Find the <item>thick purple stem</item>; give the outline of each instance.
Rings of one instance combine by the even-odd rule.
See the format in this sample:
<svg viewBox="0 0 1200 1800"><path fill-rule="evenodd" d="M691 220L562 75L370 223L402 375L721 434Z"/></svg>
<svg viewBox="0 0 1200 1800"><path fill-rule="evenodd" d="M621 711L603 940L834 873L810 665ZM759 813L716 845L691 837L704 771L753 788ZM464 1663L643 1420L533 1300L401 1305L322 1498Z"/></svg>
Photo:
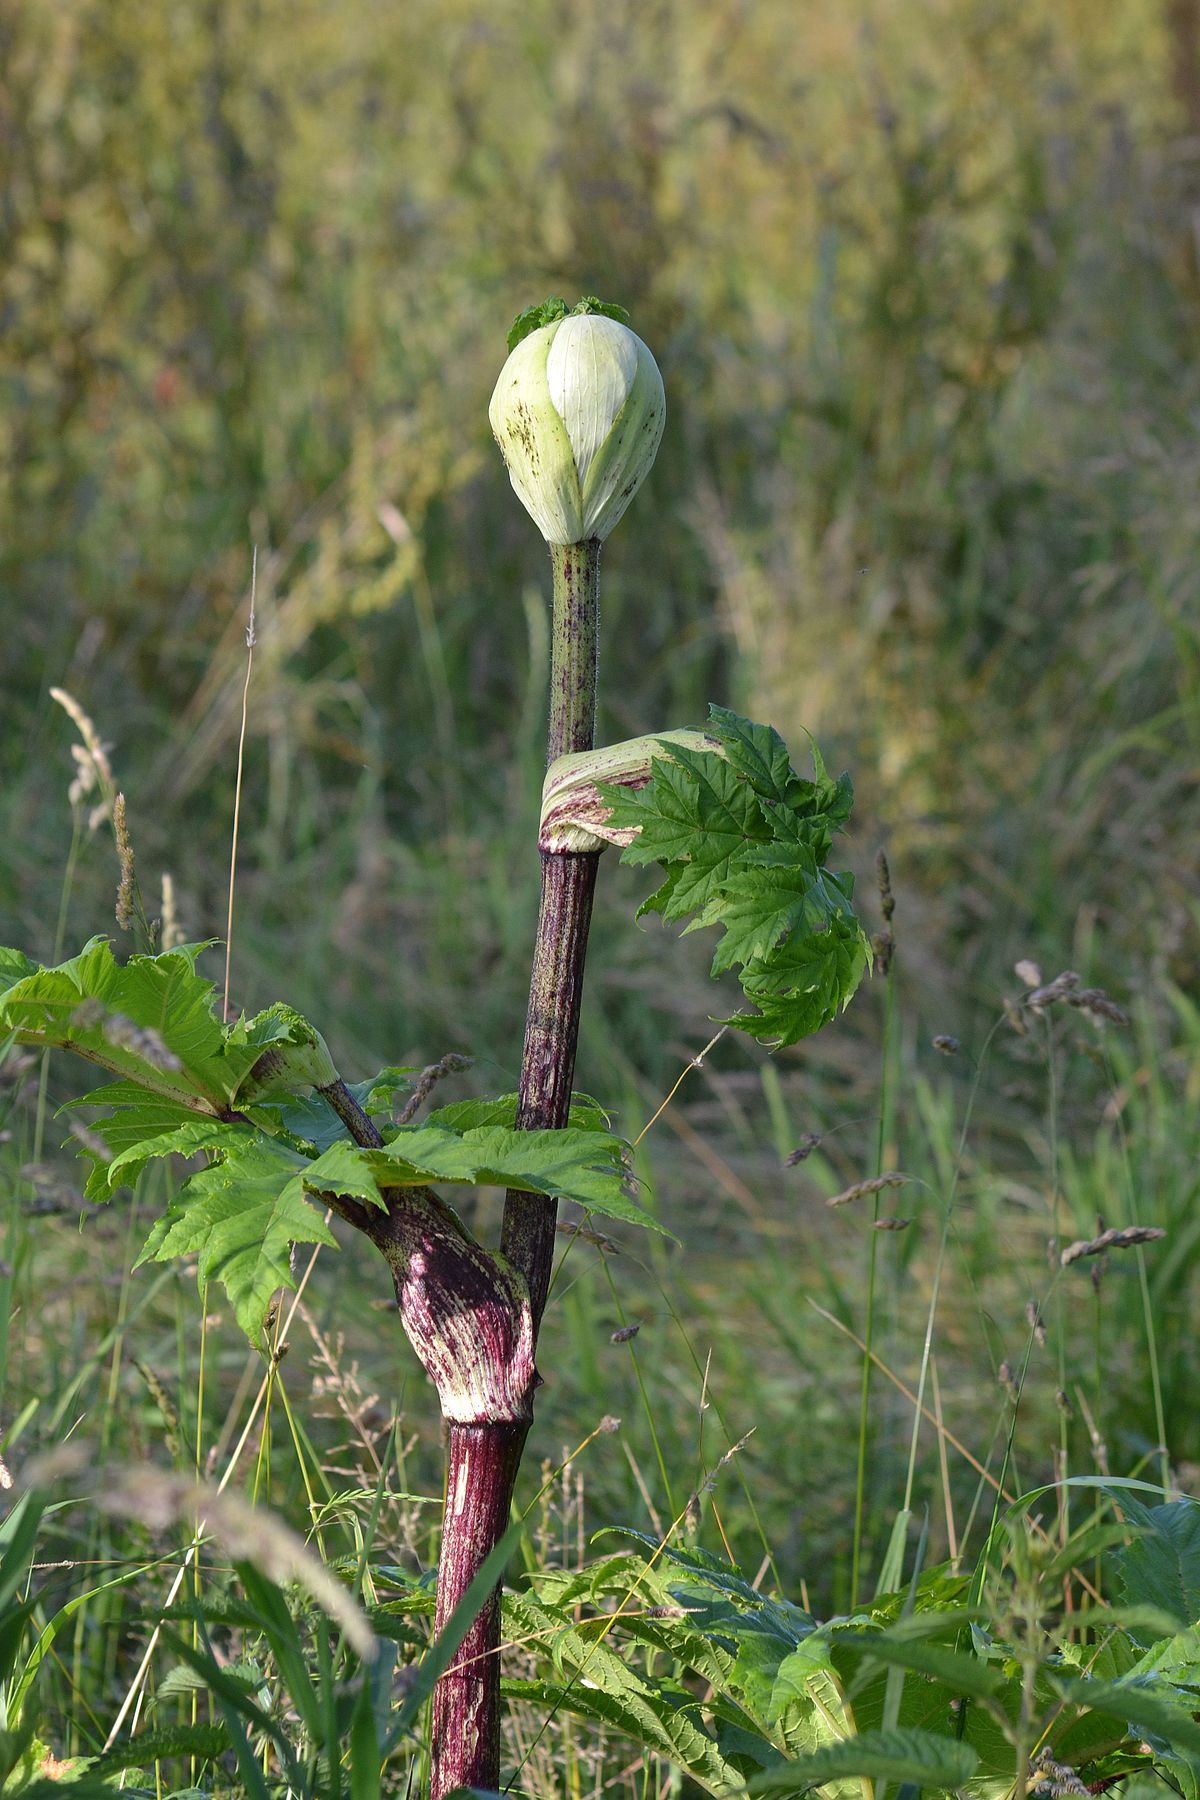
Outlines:
<svg viewBox="0 0 1200 1800"><path fill-rule="evenodd" d="M519 1090L518 1129L557 1129L567 1125L577 1049L586 951L599 853L542 853L540 902ZM594 748L597 686L600 542L591 540L576 546L551 546L554 585L548 761ZM506 1196L501 1242L503 1253L529 1287L535 1334L540 1323L551 1273L558 1202L512 1190Z"/></svg>
<svg viewBox="0 0 1200 1800"><path fill-rule="evenodd" d="M448 1482L438 1579L437 1622L440 1628L507 1527L537 1379L532 1357L551 1276L557 1201L511 1189L506 1196L498 1270L515 1311L504 1332L516 1351L505 1380L495 1368L490 1384L500 1402L489 1409L472 1403L469 1417L442 1408L449 1420ZM540 905L525 1035L517 1123L523 1130L567 1125L577 1046L585 957L599 854L543 853ZM431 1800L438 1800L458 1786L494 1789L499 1787L499 1589L473 1624L453 1667L439 1682L434 1695ZM548 760L594 747L597 675L599 540L572 546L551 546L554 586ZM413 1304L411 1247L406 1247L406 1278L396 1277L407 1329L421 1355L420 1295ZM436 1379L434 1359L422 1358ZM427 1322L438 1336L438 1320Z"/></svg>
<svg viewBox="0 0 1200 1800"><path fill-rule="evenodd" d="M516 1122L519 1129L557 1129L568 1123L579 1029L586 948L600 853L542 853L541 895ZM557 1207L556 1200L511 1189L505 1199L501 1246L504 1256L527 1280L535 1331L540 1323L551 1277Z"/></svg>
<svg viewBox="0 0 1200 1800"><path fill-rule="evenodd" d="M484 1560L508 1528L511 1500L529 1424L529 1420L475 1425L452 1423L448 1426L446 1503L439 1566L435 1626L440 1633ZM465 1636L452 1665L435 1687L432 1716L432 1795L443 1796L458 1787L498 1786L500 1749L499 1656L500 1589L498 1585Z"/></svg>

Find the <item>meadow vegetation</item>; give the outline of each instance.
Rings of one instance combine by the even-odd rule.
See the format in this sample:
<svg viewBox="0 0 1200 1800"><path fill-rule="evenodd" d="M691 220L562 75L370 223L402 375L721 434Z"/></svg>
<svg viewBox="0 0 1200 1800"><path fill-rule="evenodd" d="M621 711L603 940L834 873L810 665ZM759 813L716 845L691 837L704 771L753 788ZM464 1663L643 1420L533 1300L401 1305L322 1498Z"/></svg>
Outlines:
<svg viewBox="0 0 1200 1800"><path fill-rule="evenodd" d="M439 1099L515 1088L534 911L548 657L545 550L511 495L485 419L510 317L549 292L619 297L664 371L667 431L649 482L605 552L600 743L700 722L717 699L853 770L859 910L878 937L875 977L819 1041L774 1054L709 1022L729 1005L706 979L712 943L629 921L649 882L612 861L600 878L578 1078L636 1147L644 1199L681 1241L565 1234L539 1359L547 1375L522 1482L509 1762L532 1791L680 1792L678 1770L721 1791L708 1748L670 1735L657 1699L580 1705L596 1668L569 1628L654 1581L659 1620L631 1630L623 1654L649 1681L674 1668L756 1718L748 1673L672 1636L672 1607L733 1607L793 1654L796 1622L720 1585L722 1556L771 1596L826 1616L926 1579L916 1607L972 1605L1018 1653L1012 1736L979 1751L992 1786L1079 1641L1051 1611L1106 1597L1159 1605L1130 1541L1136 1509L1197 1488L1200 1023L1195 851L1200 825L1199 73L1187 4L964 0L911 5L680 4L223 0L150 10L130 0L19 1L0 10L0 582L4 630L0 938L49 963L112 923L117 865L98 790L67 800L79 730L48 689L74 695L109 748L147 905L189 940L223 935L253 545L258 576L231 997L252 1013L283 994L318 1022L347 1077L462 1054ZM249 1353L226 1306L173 1266L131 1268L174 1178L159 1164L105 1208L86 1207L61 1105L87 1077L9 1046L0 1070L0 1429L9 1470L78 1438L95 1468L155 1466L177 1486L62 1507L82 1471L0 1531L4 1731L26 1717L57 1760L169 1720L195 1729L188 1760L138 1763L147 1792L287 1778L294 1791L340 1795L334 1744L370 1727L399 1732L384 1786L415 1780L441 1492L434 1410L368 1246L299 1253L302 1297L275 1317L276 1360ZM354 1687L358 1650L283 1587L299 1566L238 1534L193 1545L197 1474L291 1522L396 1648L394 1683ZM969 1677L880 1645L862 1719L892 1731L910 1723L895 1683ZM994 1503L1066 1477L1147 1481L1112 1534L1116 1489L1063 1489L1021 1511L1045 1534L994 1523ZM640 1540L591 1537L629 1527L696 1564L630 1575ZM1164 1234L1061 1263L1067 1245L1132 1226ZM1200 1616L1194 1548L1172 1540L1187 1625ZM822 1748L805 1715L769 1740L780 1755ZM1136 1754L1106 1745L1101 1777L1149 1779ZM246 1697L293 1735L268 1755ZM246 1752L202 1738L233 1709ZM885 849L896 912L881 912L877 850ZM1184 1746L1175 1779L1193 1795L1197 1750ZM825 1204L891 1170L905 1182ZM1157 1661L1194 1686L1195 1656ZM1127 1628L1145 1655L1162 1621ZM1134 1666L1108 1642L1110 1680Z"/></svg>

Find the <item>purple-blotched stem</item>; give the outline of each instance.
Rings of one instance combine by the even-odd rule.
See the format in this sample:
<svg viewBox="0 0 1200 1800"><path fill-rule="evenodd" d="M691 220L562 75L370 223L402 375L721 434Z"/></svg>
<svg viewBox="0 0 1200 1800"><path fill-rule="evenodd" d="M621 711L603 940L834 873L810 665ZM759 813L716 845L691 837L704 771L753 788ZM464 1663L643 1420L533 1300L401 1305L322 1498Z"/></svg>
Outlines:
<svg viewBox="0 0 1200 1800"><path fill-rule="evenodd" d="M586 951L599 853L541 853L540 901L520 1080L517 1128L552 1129L567 1125L577 1049ZM554 586L548 765L562 756L594 748L598 661L599 540L572 546L551 546ZM501 1241L502 1253L527 1280L536 1332L544 1306L551 1272L557 1209L555 1200L511 1190L506 1194Z"/></svg>
<svg viewBox="0 0 1200 1800"><path fill-rule="evenodd" d="M567 1125L576 1058L586 950L599 853L543 853L539 913L516 1122L519 1129L557 1129ZM505 1199L501 1251L527 1281L535 1329L539 1326L551 1278L557 1208L556 1200L511 1189Z"/></svg>
<svg viewBox="0 0 1200 1800"><path fill-rule="evenodd" d="M586 950L599 853L543 853L539 912L521 1071L517 1125L523 1129L560 1128L567 1125L577 1049ZM440 1628L507 1526L537 1378L531 1363L525 1417L449 1425L448 1479L439 1570L437 1620ZM458 1786L496 1789L499 1784L499 1591L479 1615L434 1697L431 1800L438 1800ZM598 644L599 540L568 546L550 546L554 580L548 761L594 747ZM535 1340L550 1281L557 1211L555 1200L510 1189L505 1201L500 1251L528 1287Z"/></svg>
<svg viewBox="0 0 1200 1800"><path fill-rule="evenodd" d="M529 1420L480 1424L448 1424L445 1515L438 1572L435 1631L440 1633L484 1560L508 1528L513 1491L529 1424ZM498 1786L500 1751L500 1592L498 1587L474 1620L455 1655L453 1665L435 1687L432 1712L433 1794L436 1798L460 1787Z"/></svg>

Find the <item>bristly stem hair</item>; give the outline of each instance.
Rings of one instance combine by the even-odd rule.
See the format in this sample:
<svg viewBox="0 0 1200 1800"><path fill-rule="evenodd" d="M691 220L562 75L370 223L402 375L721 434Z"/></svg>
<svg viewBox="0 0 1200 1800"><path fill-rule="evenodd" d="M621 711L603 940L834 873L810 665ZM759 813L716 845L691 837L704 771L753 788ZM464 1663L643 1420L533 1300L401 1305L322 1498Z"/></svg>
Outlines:
<svg viewBox="0 0 1200 1800"><path fill-rule="evenodd" d="M253 653L256 642L255 619L257 563L257 545L253 548L249 617L246 632L247 661L242 701L235 788L228 900L222 1019L227 1025L229 1017L235 881L237 859L245 744L248 720L248 701L253 665Z"/></svg>

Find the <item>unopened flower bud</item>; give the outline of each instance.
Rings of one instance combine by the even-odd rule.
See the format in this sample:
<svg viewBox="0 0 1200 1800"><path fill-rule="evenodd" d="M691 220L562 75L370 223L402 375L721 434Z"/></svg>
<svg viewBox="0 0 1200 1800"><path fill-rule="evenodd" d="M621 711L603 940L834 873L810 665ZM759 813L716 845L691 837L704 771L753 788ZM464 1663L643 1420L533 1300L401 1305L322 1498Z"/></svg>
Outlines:
<svg viewBox="0 0 1200 1800"><path fill-rule="evenodd" d="M651 352L633 332L613 318L592 312L562 317L534 330L518 342L501 371L489 408L489 419L508 468L513 488L549 544L569 544L607 537L623 514L653 463L665 423L665 396L660 374Z"/></svg>
<svg viewBox="0 0 1200 1800"><path fill-rule="evenodd" d="M303 1016L284 1003L277 1002L236 1030L247 1043L261 1043L264 1050L238 1088L238 1104L248 1103L264 1092L276 1089L299 1091L309 1087L323 1088L337 1081L338 1075L323 1037Z"/></svg>

